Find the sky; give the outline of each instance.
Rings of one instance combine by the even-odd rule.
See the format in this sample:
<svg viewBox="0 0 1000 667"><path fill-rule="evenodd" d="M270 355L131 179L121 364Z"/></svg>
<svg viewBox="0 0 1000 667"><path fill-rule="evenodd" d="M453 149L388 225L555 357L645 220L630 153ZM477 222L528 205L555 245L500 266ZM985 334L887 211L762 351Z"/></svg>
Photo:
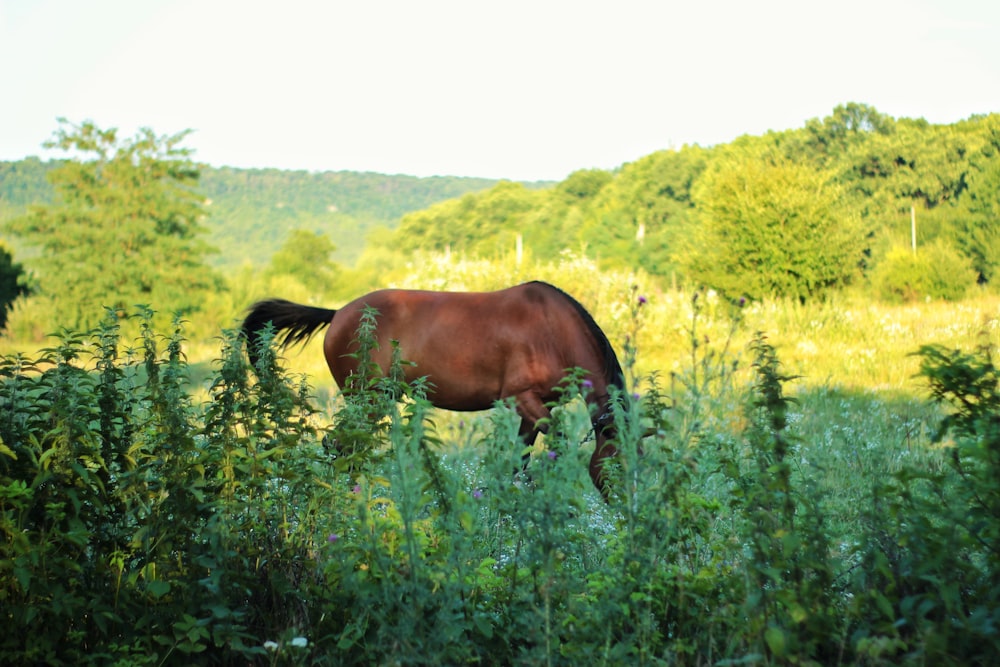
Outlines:
<svg viewBox="0 0 1000 667"><path fill-rule="evenodd" d="M888 115L950 124L973 115L1000 111L1000 3L996 0L657 0L351 0L0 0L0 160L61 157L42 148L64 117L76 125L86 120L132 137L143 126L162 136L192 130L182 145L193 149L196 161L214 166L468 176L522 180L560 180L579 168L612 169L661 149L726 143L742 135L797 128L847 102L865 103Z"/></svg>

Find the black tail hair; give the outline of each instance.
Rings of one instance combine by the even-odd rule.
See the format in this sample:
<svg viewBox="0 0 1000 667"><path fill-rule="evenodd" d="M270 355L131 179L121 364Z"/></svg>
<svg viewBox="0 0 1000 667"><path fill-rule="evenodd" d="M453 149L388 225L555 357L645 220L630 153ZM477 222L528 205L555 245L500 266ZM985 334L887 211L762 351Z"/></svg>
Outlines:
<svg viewBox="0 0 1000 667"><path fill-rule="evenodd" d="M337 311L336 310L297 304L283 299L270 299L258 302L251 306L241 328L246 341L247 349L251 362L256 366L260 332L270 323L275 331L275 339L281 348L295 343L306 342L318 330L330 324ZM277 335L284 330L284 336Z"/></svg>

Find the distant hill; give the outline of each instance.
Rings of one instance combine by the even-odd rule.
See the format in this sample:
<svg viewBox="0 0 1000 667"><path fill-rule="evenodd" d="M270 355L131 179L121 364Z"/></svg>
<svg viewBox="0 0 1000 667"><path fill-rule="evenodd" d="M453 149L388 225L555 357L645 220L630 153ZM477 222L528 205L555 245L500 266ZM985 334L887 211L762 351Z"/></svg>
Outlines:
<svg viewBox="0 0 1000 667"><path fill-rule="evenodd" d="M247 261L261 266L281 246L291 229L303 229L327 234L337 248L334 259L349 265L361 254L369 231L380 226L395 228L405 213L426 208L434 203L492 187L497 181L484 179L449 177L418 178L410 176L352 172L328 172L316 173L270 169L207 168L202 173L200 189L208 200L208 241L221 251L212 261L219 266L239 265Z"/></svg>
<svg viewBox="0 0 1000 667"><path fill-rule="evenodd" d="M207 241L220 251L210 259L212 264L224 268L243 264L264 265L293 228L326 233L336 246L335 260L350 265L361 254L368 232L379 226L395 228L404 214L429 207L435 203L490 188L497 180L459 177L419 177L343 171L318 173L269 169L248 169L203 167L199 189L207 201ZM45 176L58 162L44 162L35 157L19 161L0 163L0 222L20 214L32 205L51 203L56 195ZM7 238L8 242L16 248L16 240Z"/></svg>

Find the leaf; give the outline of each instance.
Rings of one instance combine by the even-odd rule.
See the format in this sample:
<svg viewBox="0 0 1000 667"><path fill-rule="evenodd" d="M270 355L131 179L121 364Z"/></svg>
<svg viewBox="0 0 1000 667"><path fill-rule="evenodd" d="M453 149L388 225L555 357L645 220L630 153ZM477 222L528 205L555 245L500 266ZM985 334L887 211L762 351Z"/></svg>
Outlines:
<svg viewBox="0 0 1000 667"><path fill-rule="evenodd" d="M17 459L16 453L5 444L3 442L0 438L0 454L5 455L16 461Z"/></svg>
<svg viewBox="0 0 1000 667"><path fill-rule="evenodd" d="M147 589L154 599L160 599L170 591L171 587L170 583L162 580L155 580L147 583Z"/></svg>
<svg viewBox="0 0 1000 667"><path fill-rule="evenodd" d="M877 607L887 620L895 620L896 615L892 605L886 597L880 591L873 591L873 597Z"/></svg>
<svg viewBox="0 0 1000 667"><path fill-rule="evenodd" d="M764 637L767 644L773 655L777 657L782 657L786 654L787 648L787 643L786 634L782 628L775 626L769 626L765 631Z"/></svg>

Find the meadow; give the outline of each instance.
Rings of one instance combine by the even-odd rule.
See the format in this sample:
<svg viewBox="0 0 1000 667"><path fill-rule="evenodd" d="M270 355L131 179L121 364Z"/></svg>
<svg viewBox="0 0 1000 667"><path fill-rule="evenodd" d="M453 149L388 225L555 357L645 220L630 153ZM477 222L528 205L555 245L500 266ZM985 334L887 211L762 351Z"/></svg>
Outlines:
<svg viewBox="0 0 1000 667"><path fill-rule="evenodd" d="M592 260L569 254L552 263L487 262L430 255L387 282L404 287L477 291L537 278L565 288L588 308L619 351L630 385L618 414L622 453L615 466L613 498L605 505L585 474L592 444L583 403L570 395L554 413L554 436L541 438L524 473L511 409L461 415L429 409L420 387L369 376L340 393L328 375L318 339L249 368L233 330L243 308L274 285L249 284L215 304L212 320L162 327L150 315L108 320L92 332L64 332L41 349L6 353L0 368L0 599L5 632L0 657L8 664L682 664L985 664L1000 656L998 432L993 424L1000 400L990 351L996 348L999 298L985 292L956 303L883 304L846 292L819 303L726 301L709 291L661 288L640 273L599 272Z"/></svg>

